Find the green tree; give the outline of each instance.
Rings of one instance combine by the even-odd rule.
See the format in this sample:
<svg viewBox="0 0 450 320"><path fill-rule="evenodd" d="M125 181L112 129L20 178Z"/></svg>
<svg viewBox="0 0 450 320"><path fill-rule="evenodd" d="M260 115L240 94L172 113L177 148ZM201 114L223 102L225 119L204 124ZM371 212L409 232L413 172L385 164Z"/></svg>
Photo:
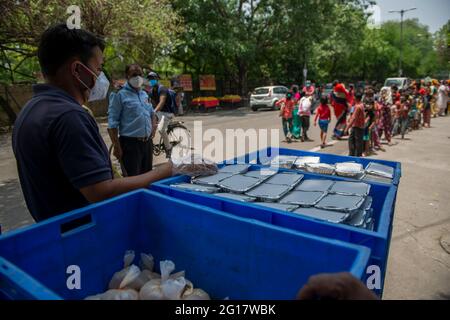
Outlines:
<svg viewBox="0 0 450 320"><path fill-rule="evenodd" d="M107 41L106 58L106 65L110 72L122 74L126 63L136 62L150 65L158 58L170 54L177 42L177 37L182 25L182 20L171 7L169 0L124 0L118 1L96 0L85 1L79 0L36 0L30 1L0 0L0 12L2 12L2 22L0 26L0 79L9 82L27 79L34 79L35 73L39 71L36 59L36 49L40 36L45 29L58 22L65 22L69 15L66 12L68 5L79 5L81 12L81 26L103 37Z"/></svg>

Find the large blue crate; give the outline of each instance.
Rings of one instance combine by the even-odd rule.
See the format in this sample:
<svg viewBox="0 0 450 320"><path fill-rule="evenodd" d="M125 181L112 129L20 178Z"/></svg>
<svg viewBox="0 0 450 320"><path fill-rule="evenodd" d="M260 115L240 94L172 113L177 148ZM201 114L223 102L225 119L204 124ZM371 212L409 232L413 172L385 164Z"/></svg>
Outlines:
<svg viewBox="0 0 450 320"><path fill-rule="evenodd" d="M244 218L258 220L275 226L319 236L365 246L371 249L371 258L369 264L379 266L382 273L382 289L375 291L381 295L383 290L390 244L397 191L397 187L392 185L373 183L369 183L371 186L370 195L373 199L374 218L376 223L374 232L346 225L329 223L292 213L264 207L250 203L245 203L227 199L208 194L182 190L171 186L172 184L189 182L190 178L186 176L177 176L153 184L150 188L169 196L205 206ZM348 179L335 176L327 176L309 173L303 173L306 179L325 179L339 181L344 181ZM252 165L250 170L260 170L262 166ZM279 169L281 172L290 170Z"/></svg>
<svg viewBox="0 0 450 320"><path fill-rule="evenodd" d="M168 259L175 261L178 270L186 270L186 275L196 286L204 289L215 299L292 299L310 276L321 273L346 271L363 280L371 249L363 247L288 230L253 220L242 218L219 211L172 198L147 190L141 190L65 214L26 228L4 234L0 238L0 295L15 299L80 299L105 290L112 275L122 267L124 252L129 249L153 254L156 261ZM78 265L81 269L81 290L68 290L66 284L67 277L66 270L69 265Z"/></svg>
<svg viewBox="0 0 450 320"><path fill-rule="evenodd" d="M354 162L362 164L364 168L370 163L372 162L388 166L394 169L394 177L392 181L393 185L397 186L399 185L402 173L401 167L401 163L384 160L365 158L342 156L332 154L320 153L298 150L279 148L274 148L270 147L232 159L223 162L228 164L241 163L264 164L273 157L277 155L293 156L304 157L309 156L316 157L320 157L322 163L334 165L334 164L344 162ZM346 180L355 181L352 179L348 179Z"/></svg>

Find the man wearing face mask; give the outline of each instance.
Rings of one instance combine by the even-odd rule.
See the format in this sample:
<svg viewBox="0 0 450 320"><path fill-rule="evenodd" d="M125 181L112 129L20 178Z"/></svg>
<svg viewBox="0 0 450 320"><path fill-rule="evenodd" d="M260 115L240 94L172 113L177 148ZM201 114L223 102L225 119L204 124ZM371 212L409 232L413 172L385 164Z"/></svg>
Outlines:
<svg viewBox="0 0 450 320"><path fill-rule="evenodd" d="M169 138L167 132L168 126L170 122L174 117L176 112L175 108L176 104L176 93L160 84L159 83L159 78L158 74L154 72L150 72L147 77L148 80L151 87L151 91L150 96L154 106L159 122L158 126L158 130L163 140L164 145L167 151L167 157L170 158L170 151L172 147L170 143Z"/></svg>
<svg viewBox="0 0 450 320"><path fill-rule="evenodd" d="M125 72L127 78L127 82L124 86L114 97L110 104L108 114L108 131L114 146L114 154L116 158L123 161L127 176L134 176L142 174L152 170L153 148L152 140L156 130L157 123L155 114L152 106L150 105L147 93L142 88L144 81L142 68L138 64L127 65Z"/></svg>
<svg viewBox="0 0 450 320"><path fill-rule="evenodd" d="M101 136L96 122L82 107L86 102L105 99L109 88L109 82L102 71L104 42L87 31L77 29L69 30L64 23L50 28L42 36L38 50L38 59L47 83L33 86L34 96L22 109L15 124L12 143L17 162L19 176L27 207L35 220L40 221L100 201L147 186L153 182L171 176L177 167L170 162L154 170L139 176L113 180L112 170L107 148Z"/></svg>

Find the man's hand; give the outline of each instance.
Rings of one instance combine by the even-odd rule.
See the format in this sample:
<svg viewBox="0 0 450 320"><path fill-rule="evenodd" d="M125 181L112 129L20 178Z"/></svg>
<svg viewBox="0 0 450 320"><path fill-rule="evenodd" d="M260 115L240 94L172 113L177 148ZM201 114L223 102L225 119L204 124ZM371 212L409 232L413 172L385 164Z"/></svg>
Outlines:
<svg viewBox="0 0 450 320"><path fill-rule="evenodd" d="M297 296L297 300L378 300L378 297L364 285L361 281L357 279L349 273L339 273L337 274L324 274L311 277L308 282L300 291Z"/></svg>
<svg viewBox="0 0 450 320"><path fill-rule="evenodd" d="M114 147L113 151L113 155L119 160L121 160L123 155L123 154L120 144L115 144Z"/></svg>
<svg viewBox="0 0 450 320"><path fill-rule="evenodd" d="M314 122L314 127L318 126L317 125L317 122Z"/></svg>
<svg viewBox="0 0 450 320"><path fill-rule="evenodd" d="M150 134L150 139L152 139L153 140L155 136L156 132L156 127L154 130L153 128L151 135Z"/></svg>

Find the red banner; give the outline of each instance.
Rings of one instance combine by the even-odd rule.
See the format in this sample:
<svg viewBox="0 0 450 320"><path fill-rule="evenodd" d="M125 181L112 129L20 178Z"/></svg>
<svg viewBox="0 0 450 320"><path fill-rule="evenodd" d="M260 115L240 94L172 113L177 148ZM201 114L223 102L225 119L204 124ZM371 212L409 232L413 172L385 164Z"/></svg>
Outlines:
<svg viewBox="0 0 450 320"><path fill-rule="evenodd" d="M193 90L192 79L191 75L187 74L183 74L185 75L180 75L178 78L180 85L183 89L183 91L188 92L192 92Z"/></svg>
<svg viewBox="0 0 450 320"><path fill-rule="evenodd" d="M200 84L200 90L205 91L215 91L216 89L215 75L201 75L199 76Z"/></svg>

